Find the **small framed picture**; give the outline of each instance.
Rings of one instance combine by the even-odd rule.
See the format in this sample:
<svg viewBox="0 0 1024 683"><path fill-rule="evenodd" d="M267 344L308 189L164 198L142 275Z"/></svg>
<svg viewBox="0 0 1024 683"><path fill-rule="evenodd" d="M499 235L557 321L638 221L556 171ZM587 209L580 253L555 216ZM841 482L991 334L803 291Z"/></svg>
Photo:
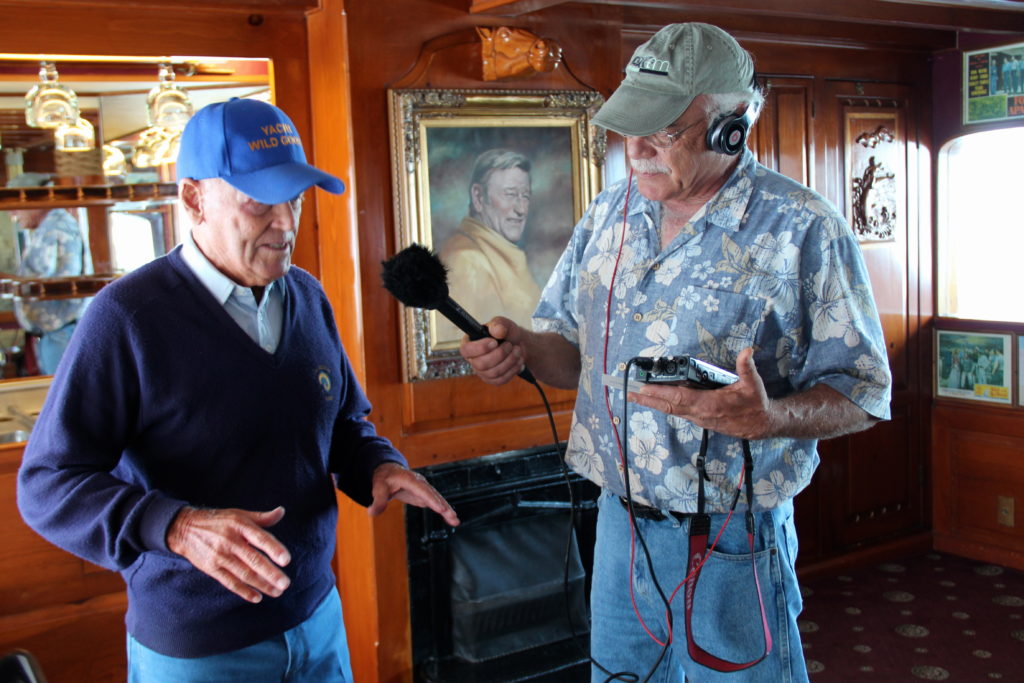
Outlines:
<svg viewBox="0 0 1024 683"><path fill-rule="evenodd" d="M1017 393L1017 401L1018 405L1024 406L1024 373L1021 372L1020 367L1020 359L1024 357L1024 336L1018 334L1017 339L1017 346L1018 350L1017 355L1018 362L1017 369L1017 384L1018 388Z"/></svg>
<svg viewBox="0 0 1024 683"><path fill-rule="evenodd" d="M1024 118L1024 43L1016 43L982 50L965 52L963 66L963 123L968 124Z"/></svg>
<svg viewBox="0 0 1024 683"><path fill-rule="evenodd" d="M1012 343L1013 335L1008 333L992 333L968 331L936 330L935 376L936 396L974 401L1009 405L1013 405L1012 386L1013 368Z"/></svg>

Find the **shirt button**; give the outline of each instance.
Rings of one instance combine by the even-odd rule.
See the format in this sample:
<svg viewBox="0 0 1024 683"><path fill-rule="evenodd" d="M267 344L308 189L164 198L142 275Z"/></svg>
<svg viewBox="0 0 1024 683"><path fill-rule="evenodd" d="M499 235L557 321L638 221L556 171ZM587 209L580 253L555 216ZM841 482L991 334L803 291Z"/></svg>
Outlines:
<svg viewBox="0 0 1024 683"><path fill-rule="evenodd" d="M652 265L652 270L657 271L660 269L660 263L656 263Z"/></svg>
<svg viewBox="0 0 1024 683"><path fill-rule="evenodd" d="M617 369L620 371L625 371L626 367L626 364L621 362L617 365Z"/></svg>
<svg viewBox="0 0 1024 683"><path fill-rule="evenodd" d="M620 422L620 418L618 417L613 417L612 420L613 424L617 426Z"/></svg>
<svg viewBox="0 0 1024 683"><path fill-rule="evenodd" d="M641 322L643 318L642 314L638 313L635 313L633 317L634 321L639 322Z"/></svg>

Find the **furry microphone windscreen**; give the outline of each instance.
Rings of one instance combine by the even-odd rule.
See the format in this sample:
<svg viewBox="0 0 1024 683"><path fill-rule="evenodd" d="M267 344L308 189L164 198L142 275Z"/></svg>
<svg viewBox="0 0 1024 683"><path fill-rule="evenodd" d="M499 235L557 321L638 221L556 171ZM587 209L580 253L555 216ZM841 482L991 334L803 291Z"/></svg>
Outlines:
<svg viewBox="0 0 1024 683"><path fill-rule="evenodd" d="M383 262L381 275L384 287L404 305L417 308L436 309L448 299L447 270L436 254L426 247L418 244L412 244Z"/></svg>

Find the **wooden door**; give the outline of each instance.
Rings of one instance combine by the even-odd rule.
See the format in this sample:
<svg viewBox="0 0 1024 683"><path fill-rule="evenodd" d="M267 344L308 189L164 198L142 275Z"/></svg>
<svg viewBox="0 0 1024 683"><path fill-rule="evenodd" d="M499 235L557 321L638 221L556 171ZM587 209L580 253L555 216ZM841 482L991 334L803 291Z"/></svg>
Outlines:
<svg viewBox="0 0 1024 683"><path fill-rule="evenodd" d="M920 151L913 87L907 85L842 81L823 82L815 127L826 151L824 193L844 212L861 245L885 337L893 379L892 419L861 433L821 444L822 464L818 474L822 524L835 532L823 542L825 553L845 551L925 526L923 396L927 396L927 373L921 371L921 315L919 299L921 208L928 201L926 152Z"/></svg>

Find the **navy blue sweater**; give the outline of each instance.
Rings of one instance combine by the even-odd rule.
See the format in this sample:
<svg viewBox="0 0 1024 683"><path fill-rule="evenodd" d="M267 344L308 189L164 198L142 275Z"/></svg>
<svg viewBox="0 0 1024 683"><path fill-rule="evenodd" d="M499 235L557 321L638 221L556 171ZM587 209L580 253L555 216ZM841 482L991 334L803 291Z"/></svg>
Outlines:
<svg viewBox="0 0 1024 683"><path fill-rule="evenodd" d="M295 266L286 275L283 332L278 350L272 356L250 339L192 274L177 250L104 288L86 312L56 374L26 450L18 478L18 506L25 520L51 542L94 563L122 572L128 591L127 629L143 645L170 656L199 657L245 647L291 628L305 620L334 584L331 562L334 551L337 515L334 484L359 503L369 505L372 470L385 461L406 462L366 419L371 407L353 373L339 340L331 307L317 281ZM185 505L266 511L283 504L287 514L271 531L289 550L293 559L285 569L292 583L280 598L265 598L257 605L244 601L167 549L166 532L176 513Z"/></svg>

